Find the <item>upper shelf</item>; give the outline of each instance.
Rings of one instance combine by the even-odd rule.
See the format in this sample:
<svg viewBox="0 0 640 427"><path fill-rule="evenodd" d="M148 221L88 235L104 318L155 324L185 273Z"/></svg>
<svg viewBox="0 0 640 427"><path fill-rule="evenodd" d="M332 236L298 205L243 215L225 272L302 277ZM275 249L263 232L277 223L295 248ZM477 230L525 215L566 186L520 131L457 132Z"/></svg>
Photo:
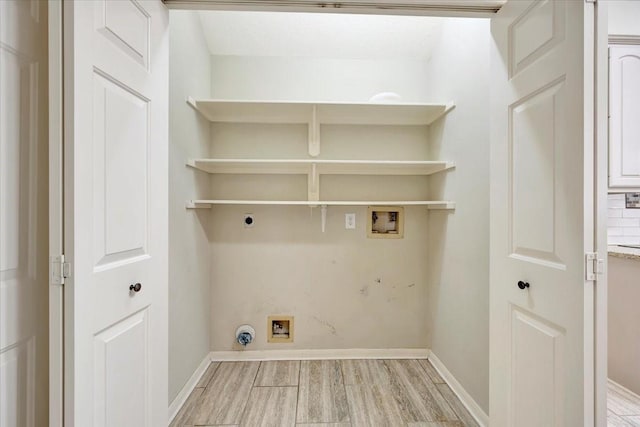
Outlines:
<svg viewBox="0 0 640 427"><path fill-rule="evenodd" d="M308 159L194 159L187 162L190 167L210 173L231 174L304 174L313 173L313 167L318 174L350 175L428 175L454 167L454 163L446 161L406 161L384 160L330 160Z"/></svg>
<svg viewBox="0 0 640 427"><path fill-rule="evenodd" d="M321 206L415 206L424 206L431 210L451 210L455 209L455 203L450 201L431 201L421 200L399 201L398 200L390 201L375 200L367 201L362 200L356 201L352 200L328 201L278 200L226 200L212 199L210 200L191 200L187 202L186 207L188 209L210 208L214 205L273 205L306 206L312 207Z"/></svg>
<svg viewBox="0 0 640 427"><path fill-rule="evenodd" d="M213 122L256 123L310 123L313 117L317 117L317 122L321 124L391 125L429 125L455 107L453 103L436 104L426 103L336 103L285 101L238 101L207 99L195 99L188 97L187 102L209 120Z"/></svg>

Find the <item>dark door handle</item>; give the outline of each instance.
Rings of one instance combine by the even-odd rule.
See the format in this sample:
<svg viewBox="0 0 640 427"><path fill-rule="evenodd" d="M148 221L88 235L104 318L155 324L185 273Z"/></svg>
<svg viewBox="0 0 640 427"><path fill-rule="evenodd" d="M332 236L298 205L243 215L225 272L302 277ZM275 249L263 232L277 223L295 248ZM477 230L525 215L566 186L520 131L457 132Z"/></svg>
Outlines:
<svg viewBox="0 0 640 427"><path fill-rule="evenodd" d="M130 284L129 290L136 293L140 291L142 287L141 283L136 283L131 285Z"/></svg>
<svg viewBox="0 0 640 427"><path fill-rule="evenodd" d="M520 281L517 284L519 288L519 289L523 290L530 287L530 284L528 282Z"/></svg>

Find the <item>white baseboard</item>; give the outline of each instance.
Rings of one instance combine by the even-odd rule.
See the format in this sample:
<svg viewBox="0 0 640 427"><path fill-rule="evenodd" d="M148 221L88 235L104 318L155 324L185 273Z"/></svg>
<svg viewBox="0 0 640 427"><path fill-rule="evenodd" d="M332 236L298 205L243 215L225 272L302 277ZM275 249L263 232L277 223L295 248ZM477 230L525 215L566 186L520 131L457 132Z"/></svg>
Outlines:
<svg viewBox="0 0 640 427"><path fill-rule="evenodd" d="M204 373L211 363L211 354L207 354L203 360L183 387L175 398L171 403L168 410L169 418L168 423L171 423L193 390Z"/></svg>
<svg viewBox="0 0 640 427"><path fill-rule="evenodd" d="M627 393L631 396L633 400L637 401L640 400L640 395L639 395L633 391L624 386L609 378L607 380L609 384L616 388L622 389L623 392Z"/></svg>
<svg viewBox="0 0 640 427"><path fill-rule="evenodd" d="M428 359L444 380L450 387L477 422L479 423L481 427L485 427L489 425L489 417L456 379L452 374L438 358L435 354L431 352Z"/></svg>
<svg viewBox="0 0 640 427"><path fill-rule="evenodd" d="M312 360L335 359L428 359L430 352L428 349L310 349L306 350L284 349L279 350L256 350L234 351L215 351L210 353L212 361L257 361L280 360Z"/></svg>

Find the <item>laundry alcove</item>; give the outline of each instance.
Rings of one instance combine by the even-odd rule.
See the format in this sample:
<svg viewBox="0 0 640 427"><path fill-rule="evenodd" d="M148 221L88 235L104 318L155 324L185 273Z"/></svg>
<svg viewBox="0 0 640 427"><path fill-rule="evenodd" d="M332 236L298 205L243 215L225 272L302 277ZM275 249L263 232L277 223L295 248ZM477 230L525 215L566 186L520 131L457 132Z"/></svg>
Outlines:
<svg viewBox="0 0 640 427"><path fill-rule="evenodd" d="M171 10L170 14L169 363L169 401L184 402L183 389L205 360L243 358L425 357L436 354L486 413L488 409L489 302L489 22L485 19ZM402 239L371 239L366 232L369 206L403 207L404 231ZM276 315L295 317L294 342L268 343L267 318ZM256 328L256 339L245 348L235 342L234 330L244 323ZM373 96L390 91L398 98L370 102ZM345 214L355 214L355 229L345 229ZM251 213L256 223L245 228L244 217Z"/></svg>

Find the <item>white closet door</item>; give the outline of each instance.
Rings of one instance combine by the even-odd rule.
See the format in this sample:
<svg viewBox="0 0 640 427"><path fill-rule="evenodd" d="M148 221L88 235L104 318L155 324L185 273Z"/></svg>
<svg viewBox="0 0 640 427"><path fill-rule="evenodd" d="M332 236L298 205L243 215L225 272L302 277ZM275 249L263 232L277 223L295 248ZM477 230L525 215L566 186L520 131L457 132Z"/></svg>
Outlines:
<svg viewBox="0 0 640 427"><path fill-rule="evenodd" d="M96 0L64 3L65 53L65 250L73 272L65 287L65 367L65 426L157 427L167 425L167 283L168 35L168 12L160 0L137 1L131 0Z"/></svg>
<svg viewBox="0 0 640 427"><path fill-rule="evenodd" d="M609 166L610 164L609 181L610 187L631 187L640 188L640 46L611 46L610 51L610 136L609 144L610 150Z"/></svg>
<svg viewBox="0 0 640 427"><path fill-rule="evenodd" d="M47 233L47 113L47 3L34 0L0 1L0 427L38 427L47 425L47 292L48 288Z"/></svg>
<svg viewBox="0 0 640 427"><path fill-rule="evenodd" d="M594 225L593 140L593 5L583 1L514 1L507 3L492 21L492 64L491 187L490 336L490 410L492 426L540 427L593 425L593 282L585 281L585 252L593 248Z"/></svg>

